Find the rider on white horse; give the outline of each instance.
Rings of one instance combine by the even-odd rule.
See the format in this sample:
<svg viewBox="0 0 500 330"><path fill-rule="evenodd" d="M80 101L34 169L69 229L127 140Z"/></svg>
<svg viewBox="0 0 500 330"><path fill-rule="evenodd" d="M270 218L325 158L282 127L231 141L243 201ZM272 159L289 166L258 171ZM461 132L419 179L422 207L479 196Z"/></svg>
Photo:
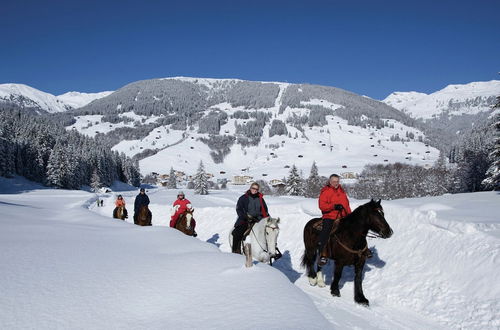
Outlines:
<svg viewBox="0 0 500 330"><path fill-rule="evenodd" d="M263 198L263 194L259 192L260 186L254 182L251 185L249 190L238 199L236 209L238 216L234 229L232 233L233 237L232 252L235 253L241 254L241 243L244 234L252 221L257 222L264 218L269 217L267 206ZM250 219L248 215L250 215Z"/></svg>

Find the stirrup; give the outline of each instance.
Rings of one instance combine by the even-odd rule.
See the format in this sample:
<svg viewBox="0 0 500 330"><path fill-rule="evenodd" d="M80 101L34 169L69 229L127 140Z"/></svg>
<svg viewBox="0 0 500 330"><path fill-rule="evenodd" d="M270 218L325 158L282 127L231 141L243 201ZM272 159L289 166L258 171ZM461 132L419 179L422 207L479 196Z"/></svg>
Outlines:
<svg viewBox="0 0 500 330"><path fill-rule="evenodd" d="M327 264L328 260L328 258L323 256L321 256L318 261L318 266L323 266Z"/></svg>
<svg viewBox="0 0 500 330"><path fill-rule="evenodd" d="M364 254L366 257L367 258L372 258L373 256L372 251L369 249L367 249L364 253Z"/></svg>

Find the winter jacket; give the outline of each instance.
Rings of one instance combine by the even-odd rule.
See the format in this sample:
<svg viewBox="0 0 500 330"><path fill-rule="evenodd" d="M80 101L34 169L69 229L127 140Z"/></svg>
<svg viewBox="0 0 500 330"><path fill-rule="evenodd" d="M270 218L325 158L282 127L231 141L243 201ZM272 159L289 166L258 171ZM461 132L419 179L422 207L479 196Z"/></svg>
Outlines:
<svg viewBox="0 0 500 330"><path fill-rule="evenodd" d="M148 206L150 202L149 197L145 194L140 194L140 193L136 196L134 204L134 212L137 214L141 206L145 205Z"/></svg>
<svg viewBox="0 0 500 330"><path fill-rule="evenodd" d="M237 204L236 209L238 216L235 226L239 226L248 223L247 215L248 211L248 206L251 198L258 198L260 203L261 210L260 211L260 218L264 218L269 216L268 212L268 208L263 198L264 195L262 193L258 193L256 197L253 197L250 191L248 191L239 198Z"/></svg>
<svg viewBox="0 0 500 330"><path fill-rule="evenodd" d="M119 200L121 199L117 199L115 202L115 206L118 207L123 207L121 206L125 207L125 203L126 204L124 200L123 199Z"/></svg>
<svg viewBox="0 0 500 330"><path fill-rule="evenodd" d="M173 206L179 205L179 207L175 213L171 218L174 219L176 219L183 213L187 210L187 205L192 203L187 199L176 199L178 200L174 201Z"/></svg>
<svg viewBox="0 0 500 330"><path fill-rule="evenodd" d="M351 213L349 202L346 194L342 187L334 188L329 185L322 188L319 198L319 207L322 212L322 219L336 219L347 215ZM343 206L343 210L335 210L334 208L337 203Z"/></svg>

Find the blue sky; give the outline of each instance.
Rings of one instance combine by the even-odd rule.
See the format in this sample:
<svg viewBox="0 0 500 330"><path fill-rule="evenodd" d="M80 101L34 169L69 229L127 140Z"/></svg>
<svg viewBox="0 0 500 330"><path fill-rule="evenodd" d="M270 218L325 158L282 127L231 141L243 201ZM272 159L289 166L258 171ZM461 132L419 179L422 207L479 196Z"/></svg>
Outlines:
<svg viewBox="0 0 500 330"><path fill-rule="evenodd" d="M70 91L94 92L117 89L128 83L139 80L172 76L208 77L318 84L339 87L380 100L393 91L416 91L430 93L451 84L499 79L500 63L500 1L270 1L111 1L69 1L3 1L0 11L0 83L23 83L55 95Z"/></svg>

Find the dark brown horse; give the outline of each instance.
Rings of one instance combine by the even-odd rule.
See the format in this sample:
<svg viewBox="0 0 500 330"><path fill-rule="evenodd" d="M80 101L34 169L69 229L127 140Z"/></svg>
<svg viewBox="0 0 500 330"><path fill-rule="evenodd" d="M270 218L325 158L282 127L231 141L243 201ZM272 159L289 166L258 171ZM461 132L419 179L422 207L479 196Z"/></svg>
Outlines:
<svg viewBox="0 0 500 330"><path fill-rule="evenodd" d="M341 219L336 233L330 235L328 243L328 258L335 260L335 266L333 272L333 279L330 290L333 296L340 296L339 283L344 266L353 265L355 269L354 290L354 298L356 302L368 306L369 302L363 294L362 285L362 273L366 258L367 243L366 238L369 231L374 233L381 238L388 238L394 233L387 222L386 222L380 200L376 202L373 199L369 202L360 206L347 216ZM302 266L306 267L309 280L311 285L325 286L320 265L315 269L314 264L317 258L317 244L320 231L313 225L322 219L317 218L309 221L304 228L304 238L305 250L302 260Z"/></svg>
<svg viewBox="0 0 500 330"><path fill-rule="evenodd" d="M124 206L119 206L121 207L116 207L113 213L113 218L122 219L120 220L125 220L126 216L126 210Z"/></svg>
<svg viewBox="0 0 500 330"><path fill-rule="evenodd" d="M175 226L175 228L189 236L193 236L194 232L194 220L193 215L194 209L187 209L181 214L180 214Z"/></svg>
<svg viewBox="0 0 500 330"><path fill-rule="evenodd" d="M134 215L134 222L136 225L143 226L151 226L152 224L152 215L147 206L145 205L144 205L139 208L139 212L138 213Z"/></svg>

